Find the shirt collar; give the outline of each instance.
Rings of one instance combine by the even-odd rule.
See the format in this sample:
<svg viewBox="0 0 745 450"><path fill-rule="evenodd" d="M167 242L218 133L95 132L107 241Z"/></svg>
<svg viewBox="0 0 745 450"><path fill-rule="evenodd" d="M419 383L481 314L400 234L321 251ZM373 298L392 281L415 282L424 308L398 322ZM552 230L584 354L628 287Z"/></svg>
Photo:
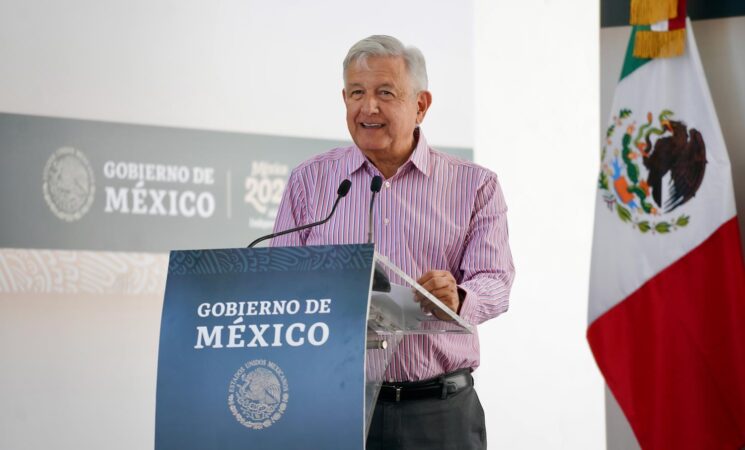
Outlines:
<svg viewBox="0 0 745 450"><path fill-rule="evenodd" d="M417 127L414 132L416 137L418 134L418 142L416 147L410 158L410 160L416 168L426 176L429 176L429 172L430 150L428 144L424 135L421 131L419 127Z"/></svg>
<svg viewBox="0 0 745 450"><path fill-rule="evenodd" d="M425 137L418 126L413 133L418 137L417 144L411 156L404 166L410 162L421 172L426 176L429 176L429 166L430 154L429 147ZM348 173L351 174L357 171L365 164L371 164L364 154L355 144L351 149L352 150L348 162Z"/></svg>
<svg viewBox="0 0 745 450"><path fill-rule="evenodd" d="M348 172L350 175L360 169L364 164L368 162L367 158L364 155L360 149L354 144L350 149L350 154L347 165L348 167Z"/></svg>

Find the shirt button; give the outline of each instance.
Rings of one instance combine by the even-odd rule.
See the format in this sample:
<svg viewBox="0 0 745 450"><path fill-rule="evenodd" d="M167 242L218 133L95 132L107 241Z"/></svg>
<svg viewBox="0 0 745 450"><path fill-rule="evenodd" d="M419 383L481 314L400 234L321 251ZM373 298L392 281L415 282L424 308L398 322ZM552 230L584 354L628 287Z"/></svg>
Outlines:
<svg viewBox="0 0 745 450"><path fill-rule="evenodd" d="M389 219L387 218L384 219L384 224L387 225L389 224Z"/></svg>
<svg viewBox="0 0 745 450"><path fill-rule="evenodd" d="M390 188L391 184L389 181L386 181L385 183L385 187L388 188Z"/></svg>

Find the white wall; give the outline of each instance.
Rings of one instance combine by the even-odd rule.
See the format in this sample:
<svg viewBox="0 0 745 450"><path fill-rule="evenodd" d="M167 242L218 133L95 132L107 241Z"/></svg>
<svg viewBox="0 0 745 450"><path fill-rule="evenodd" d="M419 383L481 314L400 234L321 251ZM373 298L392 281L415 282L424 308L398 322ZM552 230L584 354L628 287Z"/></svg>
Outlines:
<svg viewBox="0 0 745 450"><path fill-rule="evenodd" d="M443 145L472 146L473 98L470 80L473 76L473 12L470 0L459 2L456 9L451 1L379 1L374 4L339 0L321 2L238 0L205 1L139 0L84 0L27 2L20 0L5 0L0 5L0 62L1 66L0 107L1 111L135 123L337 139L348 139L341 93L341 62L351 44L370 34L391 34L419 47L429 57L430 87L436 94L427 119L427 140Z"/></svg>
<svg viewBox="0 0 745 450"><path fill-rule="evenodd" d="M562 2L535 0L496 2L485 0L476 2L476 160L498 172L508 202L510 234L517 272L509 313L482 327L484 363L479 373L480 392L488 392L486 407L489 413L490 444L499 449L600 449L604 447L603 383L585 340L590 252L597 171L599 166L598 111L598 1Z"/></svg>
<svg viewBox="0 0 745 450"><path fill-rule="evenodd" d="M584 339L593 201L597 161L597 4L588 0L574 4L533 0L519 2L467 1L354 2L337 0L323 2L199 1L134 0L126 2L82 0L34 2L6 0L0 3L0 111L135 123L328 138L347 138L341 99L341 60L350 44L371 33L389 33L420 47L427 56L434 102L424 125L429 141L436 145L475 146L477 160L498 173L510 207L511 240L518 273L510 312L482 327L483 367L476 373L487 416L490 447L514 449L599 449L604 439L602 384ZM75 355L75 363L54 386L67 391L64 423L78 423L56 434L54 417L41 417L45 424L9 411L2 430L25 448L113 448L132 449L150 444L154 380L141 375L154 373L155 342L131 341L131 331L154 338L158 330L143 331L143 325L157 323L158 309L135 302L118 306L117 333L75 328L97 313L81 303L63 326L45 328L57 315L50 301L40 313L3 297L0 314L14 322L13 331L0 341L4 367L12 366L18 396L35 388L23 385L23 370L55 372L41 360L30 365L17 346L48 352L52 342L60 360L89 333L96 343L89 352ZM97 369L103 351L140 365L131 369L138 375L124 391L110 386L107 376L122 373L113 362L96 378L77 376ZM92 399L85 383L96 383L109 402ZM95 413L127 395L126 409ZM107 442L107 435L128 438Z"/></svg>

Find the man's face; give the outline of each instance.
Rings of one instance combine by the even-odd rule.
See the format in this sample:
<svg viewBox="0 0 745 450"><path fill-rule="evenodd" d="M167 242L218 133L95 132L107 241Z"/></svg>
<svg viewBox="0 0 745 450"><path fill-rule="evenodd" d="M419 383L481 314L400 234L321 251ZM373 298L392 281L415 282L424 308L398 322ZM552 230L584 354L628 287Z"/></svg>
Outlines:
<svg viewBox="0 0 745 450"><path fill-rule="evenodd" d="M346 116L349 132L356 145L374 162L383 159L407 158L413 148L413 133L415 128L423 119L431 99L429 92L425 91L415 94L402 57L368 57L365 65L353 63L347 68L345 86L343 94L347 112Z"/></svg>

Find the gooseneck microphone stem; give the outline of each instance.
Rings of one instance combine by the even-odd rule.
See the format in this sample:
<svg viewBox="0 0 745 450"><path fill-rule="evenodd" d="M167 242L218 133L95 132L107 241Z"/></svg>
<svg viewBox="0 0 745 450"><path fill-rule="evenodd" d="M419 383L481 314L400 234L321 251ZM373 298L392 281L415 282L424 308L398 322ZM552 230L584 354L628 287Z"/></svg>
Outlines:
<svg viewBox="0 0 745 450"><path fill-rule="evenodd" d="M337 197L328 216L323 220L274 233L260 237L255 240L248 245L248 248L252 248L258 243L268 239L280 236L305 229L321 225L330 220L334 213L340 200L348 194L352 182L345 178L340 185L337 191Z"/></svg>
<svg viewBox="0 0 745 450"><path fill-rule="evenodd" d="M373 242L373 210L374 202L376 195L380 190L382 185L382 178L376 174L372 179L370 188L372 192L369 209L368 222L368 238L367 242L368 244Z"/></svg>
<svg viewBox="0 0 745 450"><path fill-rule="evenodd" d="M380 191L382 183L382 177L375 175L372 180L370 188L372 193L370 202L368 228L368 244L373 243L373 211L375 196ZM373 276L373 290L380 292L391 292L391 284L388 277L380 264L376 261Z"/></svg>

